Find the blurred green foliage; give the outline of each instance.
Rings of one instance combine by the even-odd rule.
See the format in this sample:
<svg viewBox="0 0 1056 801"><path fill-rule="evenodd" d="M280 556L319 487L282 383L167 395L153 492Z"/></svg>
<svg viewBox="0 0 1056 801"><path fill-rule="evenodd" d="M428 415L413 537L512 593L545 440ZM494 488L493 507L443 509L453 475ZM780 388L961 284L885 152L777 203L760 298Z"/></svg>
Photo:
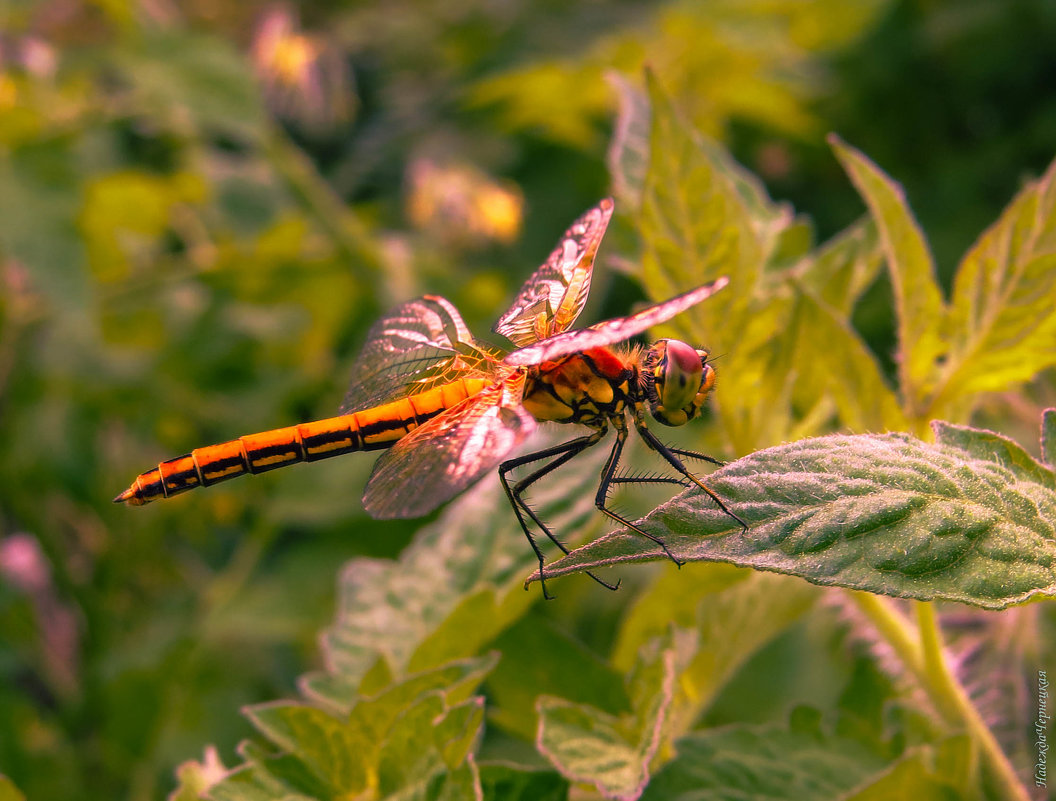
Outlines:
<svg viewBox="0 0 1056 801"><path fill-rule="evenodd" d="M571 219L611 190L606 152L621 103L626 111L644 91L643 67L650 66L683 124L725 140L771 192L814 218L817 231L747 182L740 187L773 224L764 251L745 254L735 279L808 253L862 267L825 300L854 321L878 366L837 383L801 368L776 414L763 392L769 320L742 327L745 308L705 329L723 343L720 393L742 397L694 434L715 453L729 457L838 425L862 428L905 423L889 404L852 402L898 372L892 359L895 318L868 224L847 228L863 208L822 136L835 129L906 185L948 290L956 259L1053 154L1055 102L1051 3L838 2L306 3L298 11L254 4L17 2L0 9L0 769L30 798L158 798L176 786L176 767L215 743L224 764L263 764L268 750L234 745L251 735L288 748L276 710L239 715L243 705L294 696L299 689L332 714L370 716L391 737L341 776L312 774L315 789L354 786L353 770L379 770L371 787L411 792L402 782L446 779L452 797L474 782L467 754L477 754L480 785L495 798L563 798L568 784L531 746L540 718L568 728L597 727L625 757L620 792L639 781L634 762L670 760L675 736L688 733L687 753L717 753L733 765L749 739L753 748L808 754L822 740L846 776L866 776L899 750L890 740L859 746L883 721L892 738L931 744L885 780L941 784L935 766L954 764L965 747L898 700L897 689L863 667L862 635L829 615L803 615L814 589L796 581L701 566L623 570L624 587L611 596L585 580L556 583L559 600L545 606L519 589L532 557L499 499L483 492L447 512L405 550L422 521L383 524L365 518L358 504L370 458L332 460L220 487L132 512L109 501L151 463L238 434L331 415L365 329L386 306L424 291L446 295L482 335ZM665 294L657 268L665 248L631 217L613 224L585 320L623 313L644 294L620 271L643 235L642 270L649 292ZM983 398L990 427L1020 432L1041 401L1054 405L1051 375L1025 392ZM562 531L600 534L585 485L564 485L536 498ZM700 645L731 638L711 609L759 610L773 630L749 619L715 664ZM216 780L216 763L187 764L180 771L183 796ZM669 738L656 744L641 734L661 716L681 715ZM787 711L805 703L829 712L825 733ZM659 189L685 191L684 163L650 179ZM701 723L759 723L761 728L722 735L693 729ZM662 773L656 789L687 785L685 761ZM1027 609L1021 631L1051 632L1051 617ZM570 775L590 771L559 750L566 735L548 746ZM474 745L484 714L473 695L481 681L488 697L486 737ZM377 609L402 627L358 630ZM439 676L435 689L405 691L411 676ZM449 720L449 728L423 739L421 720ZM277 759L279 776L299 784L298 765ZM447 582L436 580L438 554L451 554ZM330 727L303 703L282 708ZM390 691L356 708L355 690ZM377 721L399 709L405 729ZM616 178L635 174L625 151ZM18 797L0 776L0 797Z"/></svg>

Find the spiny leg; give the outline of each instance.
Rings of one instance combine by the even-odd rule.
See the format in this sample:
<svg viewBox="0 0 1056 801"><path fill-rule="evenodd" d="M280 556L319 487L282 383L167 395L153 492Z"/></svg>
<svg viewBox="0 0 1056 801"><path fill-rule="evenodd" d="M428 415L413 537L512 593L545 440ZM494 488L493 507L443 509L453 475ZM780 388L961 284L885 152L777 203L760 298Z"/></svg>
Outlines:
<svg viewBox="0 0 1056 801"><path fill-rule="evenodd" d="M528 540L539 561L540 567L540 581L545 599L553 599L546 589L544 571L545 560L522 514L526 514L563 553L568 554L569 550L551 531L524 499L523 494L531 485L598 442L607 431L602 429L559 445L504 462L499 467L500 478L509 501ZM516 468L552 457L556 457L511 487L507 475ZM602 580L588 570L587 575L607 589L616 590L620 584L612 585Z"/></svg>
<svg viewBox="0 0 1056 801"><path fill-rule="evenodd" d="M617 436L608 460L603 470L595 502L596 507L603 513L612 519L652 541L661 548L676 565L681 566L684 562L675 557L668 549L663 539L646 531L617 513L613 511L606 506L609 491L613 482L628 432L624 424L617 428Z"/></svg>
<svg viewBox="0 0 1056 801"><path fill-rule="evenodd" d="M723 461L702 453L695 451L682 449L669 446L666 446L671 453L688 458L705 461L720 467L724 466L728 463Z"/></svg>
<svg viewBox="0 0 1056 801"><path fill-rule="evenodd" d="M686 488L692 485L688 480L682 478L678 478L667 476L640 476L628 475L612 477L611 484L674 484Z"/></svg>
<svg viewBox="0 0 1056 801"><path fill-rule="evenodd" d="M727 507L723 500L712 490L697 478L684 464L676 454L688 455L696 453L671 449L660 441L645 425L643 421L638 421L635 426L639 434L649 447L658 453L677 471L710 496L724 513L739 523L743 531L747 531L749 527L747 522Z"/></svg>

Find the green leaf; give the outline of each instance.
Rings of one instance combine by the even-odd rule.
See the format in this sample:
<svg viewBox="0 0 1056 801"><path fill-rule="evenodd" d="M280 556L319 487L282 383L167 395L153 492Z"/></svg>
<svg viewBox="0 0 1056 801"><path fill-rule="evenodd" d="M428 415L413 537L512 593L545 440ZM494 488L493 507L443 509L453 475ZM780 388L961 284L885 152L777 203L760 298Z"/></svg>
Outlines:
<svg viewBox="0 0 1056 801"><path fill-rule="evenodd" d="M479 768L480 778L484 798L488 801L567 801L569 786L568 781L552 770L535 769L503 763L480 763Z"/></svg>
<svg viewBox="0 0 1056 801"><path fill-rule="evenodd" d="M887 714L896 695L896 687L893 679L883 671L871 655L859 654L854 660L849 681L842 691L837 704L838 715L834 729L836 734L856 740L868 746L878 754L893 756L900 750L894 740L900 741L904 736L901 731L891 731Z"/></svg>
<svg viewBox="0 0 1056 801"><path fill-rule="evenodd" d="M193 174L182 173L166 176L157 176L143 170L125 170L104 175L88 183L85 189L85 203L79 219L79 225L83 233L91 269L99 281L104 284L127 278L133 263L151 264L157 261L164 251L163 237L169 228L175 209L203 201L206 190L201 179Z"/></svg>
<svg viewBox="0 0 1056 801"><path fill-rule="evenodd" d="M558 695L568 701L592 705L614 714L630 708L621 676L599 657L540 614L528 615L504 632L492 645L503 654L502 661L488 678L488 694L494 705L489 711L489 719L507 731L531 740L537 728L536 701L540 694Z"/></svg>
<svg viewBox="0 0 1056 801"><path fill-rule="evenodd" d="M714 502L701 492L687 492L658 508L640 523L643 529L664 539L670 552L684 561L715 560L800 576L812 582L922 600L954 600L996 610L1056 590L1056 496L1052 471L1027 456L1017 444L990 432L938 424L936 431L941 441L932 446L905 434L830 436L805 440L757 452L709 475L708 485L750 524L746 532L715 507ZM664 553L640 536L625 530L606 535L547 567L548 576L623 562L660 559Z"/></svg>
<svg viewBox="0 0 1056 801"><path fill-rule="evenodd" d="M1056 363L1056 306L1051 302L1056 295L1056 161L1042 178L1027 185L1000 217L969 250L959 266L954 283L950 315L951 358L944 377L948 393L964 395L1003 390L1015 383L1031 379L1037 372Z"/></svg>
<svg viewBox="0 0 1056 801"><path fill-rule="evenodd" d="M789 359L795 366L796 387L793 393L793 402L800 402L804 408L811 408L811 401L823 400L832 404L844 424L853 430L898 429L904 427L906 423L897 398L885 381L876 358L857 334L849 320L808 291L803 291L797 296L793 314L794 338Z"/></svg>
<svg viewBox="0 0 1056 801"><path fill-rule="evenodd" d="M753 226L753 219L735 185L716 163L713 149L704 149L696 133L681 120L651 74L647 72L652 119L649 168L646 175L640 219L643 282L652 297L664 300L722 275L729 275L731 287L708 304L712 315L730 325L735 322L758 277L764 253Z"/></svg>
<svg viewBox="0 0 1056 801"><path fill-rule="evenodd" d="M335 792L353 795L364 791L368 786L371 765L369 758L377 745L360 729L349 724L318 708L286 701L252 707L246 713L257 729L308 768L312 774Z"/></svg>
<svg viewBox="0 0 1056 801"><path fill-rule="evenodd" d="M483 719L483 700L470 695L498 659L496 654L472 660L463 660L398 682L372 698L360 700L346 716L303 704L289 703L264 704L248 709L246 713L255 726L281 750L277 755L266 754L251 743L243 748L246 764L210 790L210 797L227 799L284 798L294 793L310 799L378 792L392 798L479 798L479 783L471 755L479 740Z"/></svg>
<svg viewBox="0 0 1056 801"><path fill-rule="evenodd" d="M2 774L0 774L0 801L25 801L25 797L18 789L11 780Z"/></svg>
<svg viewBox="0 0 1056 801"><path fill-rule="evenodd" d="M698 132L675 115L670 101L663 93L651 72L646 70L649 94L642 92L624 76L614 72L609 74L609 81L616 91L620 102L620 110L608 157L616 193L625 212L638 214L649 180L671 181L671 189L678 185L678 177L672 175L667 150L670 146L687 147L694 160L715 173L721 181L720 190L731 190L742 205L752 226L769 251L775 249L776 240L792 223L792 213L788 204L772 202L759 178L736 162L723 146ZM688 194L701 189L708 190L707 185L687 184ZM657 117L652 113L656 103Z"/></svg>
<svg viewBox="0 0 1056 801"><path fill-rule="evenodd" d="M837 311L843 320L849 320L856 303L863 293L874 281L882 263L882 255L875 221L865 218L850 226L820 247L806 265L806 269L798 271L799 279L804 286L809 287L820 300Z"/></svg>
<svg viewBox="0 0 1056 801"><path fill-rule="evenodd" d="M637 599L618 635L612 658L617 667L629 669L643 648L656 638L667 635L672 626L677 627L675 638L677 648L675 693L665 730L665 741L680 736L690 729L728 680L749 657L807 611L818 593L811 586L785 577L748 571L717 563L687 565L680 569L672 567L648 590Z"/></svg>
<svg viewBox="0 0 1056 801"><path fill-rule="evenodd" d="M696 628L702 603L710 601L741 582L747 581L751 575L750 571L719 563L688 566L680 570L673 565L658 576L656 580L629 605L620 626L612 652L611 661L616 668L623 671L630 670L638 657L641 647L653 639L665 635L672 625L684 628Z"/></svg>
<svg viewBox="0 0 1056 801"><path fill-rule="evenodd" d="M880 234L895 297L901 357L899 361L901 385L911 416L919 416L925 407L925 400L936 384L938 363L946 354L948 346L945 341L946 307L936 281L933 261L922 232L907 206L902 189L861 153L833 135L829 140L843 166L867 205Z"/></svg>
<svg viewBox="0 0 1056 801"><path fill-rule="evenodd" d="M405 798L481 798L481 793L475 767L468 757L469 751L479 737L483 723L483 702L479 697L447 710L440 694L430 694L420 699L396 721L379 753L378 766L378 792L382 797Z"/></svg>
<svg viewBox="0 0 1056 801"><path fill-rule="evenodd" d="M841 797L847 801L896 801L907 798L919 799L923 801L956 801L970 796L978 788L972 783L957 781L958 777L947 772L944 766L936 766L931 749L921 748L901 759L887 772L879 775L855 792ZM966 759L971 759L971 747L966 736L958 743Z"/></svg>
<svg viewBox="0 0 1056 801"><path fill-rule="evenodd" d="M985 430L935 420L932 424L936 444L945 445L962 450L973 459L992 463L1012 471L1029 481L1046 487L1051 490L1056 490L1056 477L1050 467L1039 462L1017 443L1001 434Z"/></svg>
<svg viewBox="0 0 1056 801"><path fill-rule="evenodd" d="M1056 409L1050 408L1043 411L1042 423L1041 448L1042 460L1051 467L1056 466Z"/></svg>
<svg viewBox="0 0 1056 801"><path fill-rule="evenodd" d="M791 731L775 726L735 727L692 734L676 742L677 756L659 771L642 796L644 801L734 801L745 798L763 798L774 801L842 799L851 791L886 771L887 766L884 761L854 741L799 729Z"/></svg>
<svg viewBox="0 0 1056 801"><path fill-rule="evenodd" d="M352 709L348 719L351 725L373 743L380 742L395 720L409 707L421 698L440 691L449 705L465 701L498 662L498 654L493 653L479 658L462 660L404 679L371 698L360 700Z"/></svg>
<svg viewBox="0 0 1056 801"><path fill-rule="evenodd" d="M295 801L331 798L334 789L320 779L301 761L288 753L270 754L255 744L247 741L240 744L239 753L245 761L244 765L226 774L223 779L210 787L205 796L213 801Z"/></svg>
<svg viewBox="0 0 1056 801"><path fill-rule="evenodd" d="M473 651L482 642L477 635L501 627L503 619L513 619L535 599L519 590L516 571L524 571L534 558L520 535L510 529L517 523L498 487L481 486L468 493L444 513L439 521L423 529L397 562L369 559L354 559L344 569L340 578L338 618L323 637L328 673L308 676L303 683L307 691L338 706L348 706L360 681L381 655L397 673L406 669L418 648L431 639L477 585L494 582L505 589L511 606L505 607L488 594L467 602L475 611L491 617L478 620L479 626L465 628L433 650L434 658ZM416 668L424 667L429 658L416 659ZM494 525L495 520L505 520L507 525Z"/></svg>
<svg viewBox="0 0 1056 801"><path fill-rule="evenodd" d="M411 671L418 671L451 661L467 653L474 653L488 643L530 604L531 599L525 599L521 593L512 593L507 602L500 601L494 588L487 587L474 594L466 597L444 618L437 628L422 640L410 658L407 669Z"/></svg>
<svg viewBox="0 0 1056 801"><path fill-rule="evenodd" d="M631 696L633 712L616 718L591 706L578 704L545 695L538 700L539 725L536 743L538 750L554 764L562 774L571 781L592 783L605 797L613 799L637 799L650 779L650 764L660 747L665 718L671 702L675 675L675 651L669 647L643 650L641 659L628 677L628 692Z"/></svg>
<svg viewBox="0 0 1056 801"><path fill-rule="evenodd" d="M783 576L755 573L746 580L723 591L699 605L695 629L694 649L688 654L681 654L675 694L667 726L669 739L682 735L691 728L738 669L755 653L809 611L818 595L816 588Z"/></svg>

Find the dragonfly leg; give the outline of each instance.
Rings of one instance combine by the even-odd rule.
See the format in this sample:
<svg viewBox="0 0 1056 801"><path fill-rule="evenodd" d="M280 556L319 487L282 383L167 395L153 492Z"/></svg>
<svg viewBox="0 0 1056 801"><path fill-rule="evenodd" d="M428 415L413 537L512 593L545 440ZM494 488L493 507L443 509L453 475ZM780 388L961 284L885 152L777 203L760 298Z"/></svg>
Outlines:
<svg viewBox="0 0 1056 801"><path fill-rule="evenodd" d="M671 453L691 459L705 461L720 467L724 466L728 463L699 452L666 446Z"/></svg>
<svg viewBox="0 0 1056 801"><path fill-rule="evenodd" d="M539 561L540 567L540 580L544 597L549 600L553 597L546 590L544 570L545 562L544 557L533 536L524 515L528 516L539 528L563 553L568 554L569 550L551 531L524 499L523 494L531 485L598 442L607 432L603 429L559 445L503 462L499 468L500 480L522 528ZM545 459L553 459L511 487L508 474L514 469ZM611 585L587 570L587 575L607 589L616 590L620 584Z"/></svg>
<svg viewBox="0 0 1056 801"><path fill-rule="evenodd" d="M609 483L614 484L674 484L687 489L693 483L685 479L667 476L629 475L622 476L614 476Z"/></svg>
<svg viewBox="0 0 1056 801"><path fill-rule="evenodd" d="M663 443L645 426L644 422L640 421L636 424L637 431L647 445L662 456L673 468L712 498L723 512L738 523L743 531L747 531L749 527L748 523L727 507L723 500L688 469L678 456L683 455L693 458L699 456L710 461L716 461L695 452L669 448Z"/></svg>
<svg viewBox="0 0 1056 801"><path fill-rule="evenodd" d="M615 478L623 448L626 441L628 432L625 425L620 425L617 430L617 436L609 457L602 471L601 479L595 501L596 507L603 513L615 521L652 541L661 548L664 552L676 565L680 566L685 563L673 555L667 547L663 539L646 531L614 511L607 507L608 495Z"/></svg>

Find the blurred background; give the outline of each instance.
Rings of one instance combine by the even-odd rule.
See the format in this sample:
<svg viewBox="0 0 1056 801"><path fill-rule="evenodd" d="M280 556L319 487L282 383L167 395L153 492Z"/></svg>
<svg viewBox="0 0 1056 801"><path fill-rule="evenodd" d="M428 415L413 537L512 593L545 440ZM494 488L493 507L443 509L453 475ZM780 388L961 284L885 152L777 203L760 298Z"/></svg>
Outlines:
<svg viewBox="0 0 1056 801"><path fill-rule="evenodd" d="M297 676L319 662L316 633L332 619L335 566L354 555L395 556L421 522L375 523L358 506L373 459L349 457L220 487L136 511L109 502L140 471L196 446L335 413L364 331L385 307L425 291L449 297L482 336L572 219L611 191L606 163L618 102L613 75L639 85L647 64L692 124L723 143L780 198L811 218L819 242L860 216L863 206L823 140L835 130L901 182L932 245L946 289L958 258L1028 177L1040 175L1056 151L1056 3L1040 0L813 0L679 2L427 0L285 4L187 0L7 0L0 9L0 768L32 798L153 798L172 789L174 766L215 742L226 756L252 729L235 711L243 704L288 696ZM893 343L889 296L881 279L856 310L856 324L888 367ZM643 295L632 279L602 265L586 315L591 321L623 313Z"/></svg>

